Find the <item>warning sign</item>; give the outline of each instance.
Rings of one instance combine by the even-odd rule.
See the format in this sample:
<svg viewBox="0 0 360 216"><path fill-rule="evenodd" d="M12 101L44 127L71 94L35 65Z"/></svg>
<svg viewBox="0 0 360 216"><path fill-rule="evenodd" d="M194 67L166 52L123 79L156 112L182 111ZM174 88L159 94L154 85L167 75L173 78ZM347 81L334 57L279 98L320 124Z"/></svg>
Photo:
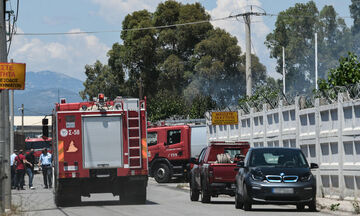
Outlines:
<svg viewBox="0 0 360 216"><path fill-rule="evenodd" d="M24 90L25 86L25 81L26 65L22 63L0 63L0 89L22 90Z"/></svg>
<svg viewBox="0 0 360 216"><path fill-rule="evenodd" d="M215 125L229 125L238 124L238 113L236 112L212 112L212 124Z"/></svg>

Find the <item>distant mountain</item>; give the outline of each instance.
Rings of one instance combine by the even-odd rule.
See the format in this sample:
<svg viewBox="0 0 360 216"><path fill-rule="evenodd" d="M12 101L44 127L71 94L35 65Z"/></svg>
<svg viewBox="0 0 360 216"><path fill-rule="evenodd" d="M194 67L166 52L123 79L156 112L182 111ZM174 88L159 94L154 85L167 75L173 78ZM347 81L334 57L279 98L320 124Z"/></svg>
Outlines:
<svg viewBox="0 0 360 216"><path fill-rule="evenodd" d="M29 116L38 115L42 115L51 114L53 108L55 103L59 101L60 98L66 98L66 102L76 102L83 101L79 95L79 91L84 89L82 81L68 76L63 74L49 71L43 71L39 72L26 72L26 81L25 90L16 90L14 100L14 111L15 115L21 115L21 112L17 109L21 107L21 104L24 104L24 114Z"/></svg>

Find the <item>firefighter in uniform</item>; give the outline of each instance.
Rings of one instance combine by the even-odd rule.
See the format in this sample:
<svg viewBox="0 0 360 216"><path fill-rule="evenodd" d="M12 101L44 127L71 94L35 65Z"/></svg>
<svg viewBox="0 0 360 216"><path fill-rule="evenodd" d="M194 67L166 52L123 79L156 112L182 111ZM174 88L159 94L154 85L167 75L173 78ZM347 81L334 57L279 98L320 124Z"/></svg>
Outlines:
<svg viewBox="0 0 360 216"><path fill-rule="evenodd" d="M44 185L44 188L52 188L52 157L51 153L47 152L47 150L48 149L44 148L43 152L40 156L39 161L39 167L41 164L42 169Z"/></svg>

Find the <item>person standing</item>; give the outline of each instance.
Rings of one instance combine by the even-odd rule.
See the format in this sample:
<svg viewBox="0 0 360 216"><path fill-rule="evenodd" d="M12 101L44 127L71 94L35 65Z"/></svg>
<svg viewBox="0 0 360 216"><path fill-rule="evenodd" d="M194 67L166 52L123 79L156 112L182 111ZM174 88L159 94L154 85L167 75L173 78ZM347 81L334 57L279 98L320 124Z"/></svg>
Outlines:
<svg viewBox="0 0 360 216"><path fill-rule="evenodd" d="M15 159L17 155L17 150L13 150L15 151L11 154L10 158L11 172L11 188L14 189L15 189L16 175L15 176L16 170L15 163Z"/></svg>
<svg viewBox="0 0 360 216"><path fill-rule="evenodd" d="M26 160L32 165L26 164L26 172L28 176L29 180L29 187L30 189L34 189L32 181L33 183L34 172L34 168L35 160L34 149L31 149L26 156Z"/></svg>
<svg viewBox="0 0 360 216"><path fill-rule="evenodd" d="M24 184L25 166L25 164L28 164L32 166L32 164L28 162L23 154L23 150L20 150L18 155L15 157L16 171L16 188L19 190L26 190L23 188Z"/></svg>
<svg viewBox="0 0 360 216"><path fill-rule="evenodd" d="M44 185L44 188L52 188L52 155L48 152L46 148L44 148L43 152L40 156L39 161L39 167L41 164L42 169Z"/></svg>

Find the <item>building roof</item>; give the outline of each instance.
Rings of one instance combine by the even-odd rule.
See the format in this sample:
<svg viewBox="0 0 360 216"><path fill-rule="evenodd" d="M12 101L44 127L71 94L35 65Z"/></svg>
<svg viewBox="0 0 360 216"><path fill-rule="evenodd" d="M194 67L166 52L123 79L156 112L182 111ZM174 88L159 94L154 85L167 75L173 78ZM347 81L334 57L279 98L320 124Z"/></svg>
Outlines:
<svg viewBox="0 0 360 216"><path fill-rule="evenodd" d="M43 116L24 116L24 126L42 126L42 119L45 117ZM14 126L21 126L22 124L22 117L20 116L14 116ZM52 120L51 116L47 116L47 117L49 120L49 125L51 125Z"/></svg>

